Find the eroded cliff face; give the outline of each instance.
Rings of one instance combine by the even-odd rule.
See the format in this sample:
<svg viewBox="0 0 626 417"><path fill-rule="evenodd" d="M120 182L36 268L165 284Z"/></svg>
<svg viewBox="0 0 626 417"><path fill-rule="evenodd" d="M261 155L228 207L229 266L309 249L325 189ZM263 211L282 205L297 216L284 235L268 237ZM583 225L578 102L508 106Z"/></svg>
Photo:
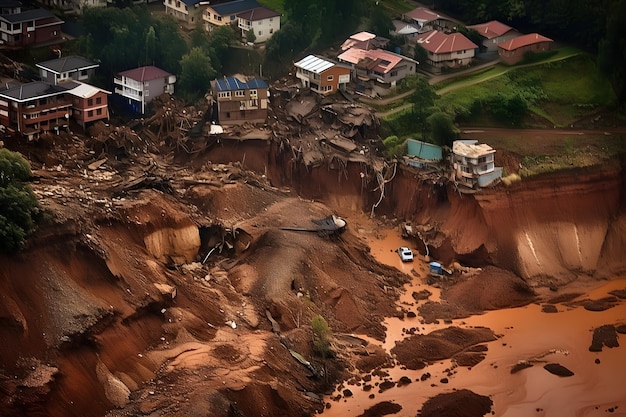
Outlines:
<svg viewBox="0 0 626 417"><path fill-rule="evenodd" d="M626 185L622 166L618 161L603 166L578 169L533 177L507 187L502 185L473 194L460 194L450 183L428 177L416 170L404 167L398 168L393 180L385 185L384 197L373 211L375 215L391 217L401 221L409 221L418 229L420 237L415 243L415 248L425 254L425 242L430 255L446 264L456 261L472 266L495 265L512 271L535 285L560 285L571 281L582 275L603 278L613 276L626 270L626 261L623 256L626 240ZM277 178L284 186L294 182L303 196L320 199L340 211L346 201L366 212L371 212L374 204L379 201L381 190L371 174L356 163L348 163L340 169L292 167L293 163L283 159L280 167L291 167Z"/></svg>

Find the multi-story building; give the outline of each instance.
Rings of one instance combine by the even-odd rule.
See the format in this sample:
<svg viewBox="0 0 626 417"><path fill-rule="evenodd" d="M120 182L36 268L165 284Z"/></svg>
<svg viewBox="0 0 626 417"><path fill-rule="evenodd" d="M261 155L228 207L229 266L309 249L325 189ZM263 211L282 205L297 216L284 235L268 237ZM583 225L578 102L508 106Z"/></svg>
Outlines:
<svg viewBox="0 0 626 417"><path fill-rule="evenodd" d="M217 123L224 125L240 124L245 122L256 123L264 123L267 117L268 101L268 86L265 81L255 78L243 81L235 77L225 77L225 78L213 80L211 83L213 96L218 109L218 118Z"/></svg>
<svg viewBox="0 0 626 417"><path fill-rule="evenodd" d="M84 128L89 124L98 120L105 120L109 119L107 96L109 92L92 86L74 81L69 81L60 85L55 85L42 81L37 81L23 84L16 83L5 86L0 92L0 124L19 133L31 140L36 139L43 133L51 131L57 132L68 127L71 119Z"/></svg>
<svg viewBox="0 0 626 417"><path fill-rule="evenodd" d="M296 68L296 77L301 81L303 88L309 88L316 93L324 95L329 95L335 93L340 89L344 89L350 81L350 75L351 69L347 66L339 64L324 58L313 55L309 55L294 64Z"/></svg>
<svg viewBox="0 0 626 417"><path fill-rule="evenodd" d="M254 43L261 43L267 41L274 33L280 29L280 13L264 7L256 7L256 8L243 12L237 14L238 22L238 26L242 32L242 38L246 40L248 31L253 31L255 38Z"/></svg>
<svg viewBox="0 0 626 417"><path fill-rule="evenodd" d="M358 79L362 81L373 80L390 87L395 87L397 83L408 75L416 74L418 62L410 58L382 49L361 49L357 47L352 47L341 54L337 57L340 62L344 62L350 65L352 69L354 79Z"/></svg>
<svg viewBox="0 0 626 417"><path fill-rule="evenodd" d="M10 47L23 47L60 40L62 37L61 26L64 22L47 9L38 9L22 11L15 13L9 13L0 15L0 43Z"/></svg>
<svg viewBox="0 0 626 417"><path fill-rule="evenodd" d="M502 167L495 167L495 150L490 146L486 144L478 144L478 140L457 140L453 142L452 157L452 161L455 179L461 184L470 188L484 187L489 185L502 177Z"/></svg>
<svg viewBox="0 0 626 417"><path fill-rule="evenodd" d="M35 64L39 69L41 79L55 85L62 82L72 80L84 82L89 82L99 65L84 58L79 56L69 56L62 58L55 59Z"/></svg>
<svg viewBox="0 0 626 417"><path fill-rule="evenodd" d="M20 1L16 0L0 0L0 15L20 13L22 4Z"/></svg>
<svg viewBox="0 0 626 417"><path fill-rule="evenodd" d="M121 72L114 80L115 88L115 94L120 98L121 104L134 113L145 114L148 104L152 99L165 93L170 94L174 94L174 85L176 81L176 77L168 72L154 66L145 66Z"/></svg>
<svg viewBox="0 0 626 417"><path fill-rule="evenodd" d="M420 46L426 51L427 55L426 62L419 62L430 67L432 72L440 72L445 68L455 68L464 67L470 64L474 58L478 46L462 34L457 32L448 34L435 30L421 34L410 39L409 43L416 47Z"/></svg>
<svg viewBox="0 0 626 417"><path fill-rule="evenodd" d="M109 120L108 101L108 96L110 92L90 85L74 81L69 81L61 85L68 90L66 91L71 95L72 105L72 111L71 118L79 125L84 128L93 123L100 120Z"/></svg>
<svg viewBox="0 0 626 417"><path fill-rule="evenodd" d="M72 104L70 95L64 88L40 81L12 86L0 92L0 120L1 124L22 134L30 140L38 138L41 133L49 131L57 131L62 128L68 127Z"/></svg>

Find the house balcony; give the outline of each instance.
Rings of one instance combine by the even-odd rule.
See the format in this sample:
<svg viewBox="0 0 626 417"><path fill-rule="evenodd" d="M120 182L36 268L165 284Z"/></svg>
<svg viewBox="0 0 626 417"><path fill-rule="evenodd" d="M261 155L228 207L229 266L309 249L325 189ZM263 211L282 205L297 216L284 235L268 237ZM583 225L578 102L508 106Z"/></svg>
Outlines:
<svg viewBox="0 0 626 417"><path fill-rule="evenodd" d="M138 91L125 88L121 89L122 88L115 88L114 93L134 100L141 101L142 99L142 95L141 91Z"/></svg>
<svg viewBox="0 0 626 417"><path fill-rule="evenodd" d="M143 86L141 82L138 82L130 79L114 78L114 84L117 85L121 86L126 89L131 88L129 89L142 90Z"/></svg>
<svg viewBox="0 0 626 417"><path fill-rule="evenodd" d="M252 25L250 21L245 21L239 20L238 27L243 30L246 31L248 31L252 29Z"/></svg>

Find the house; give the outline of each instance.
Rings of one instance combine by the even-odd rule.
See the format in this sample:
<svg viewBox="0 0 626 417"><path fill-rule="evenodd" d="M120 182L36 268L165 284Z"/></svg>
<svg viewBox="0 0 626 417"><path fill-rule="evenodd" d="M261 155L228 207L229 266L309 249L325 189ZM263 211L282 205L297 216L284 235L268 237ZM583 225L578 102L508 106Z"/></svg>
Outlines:
<svg viewBox="0 0 626 417"><path fill-rule="evenodd" d="M309 55L294 64L296 68L296 77L301 81L303 88L308 88L317 93L323 95L329 95L334 93L340 89L344 89L350 80L350 68L339 64L324 58L313 55Z"/></svg>
<svg viewBox="0 0 626 417"><path fill-rule="evenodd" d="M20 1L16 0L0 0L0 15L9 14L13 14L20 13L22 4Z"/></svg>
<svg viewBox="0 0 626 417"><path fill-rule="evenodd" d="M389 39L377 36L371 33L363 31L356 34L351 35L341 46L341 50L345 51L351 48L355 48L367 50L374 49L383 48L389 43Z"/></svg>
<svg viewBox="0 0 626 417"><path fill-rule="evenodd" d="M241 124L245 122L254 123L264 123L267 117L268 106L269 88L267 83L261 79L255 78L245 81L243 81L235 77L226 77L211 81L213 97L217 105L217 123L223 125Z"/></svg>
<svg viewBox="0 0 626 417"><path fill-rule="evenodd" d="M243 39L247 39L247 34L249 31L253 31L255 38L254 43L261 43L267 41L274 33L280 29L280 13L264 7L257 7L253 9L239 13L236 16L238 20L238 26L241 30L242 36Z"/></svg>
<svg viewBox="0 0 626 417"><path fill-rule="evenodd" d="M449 19L436 13L429 9L424 7L417 7L417 8L405 13L401 15L401 20L413 25L422 33L434 30L441 30L439 31L451 30L455 28L456 23Z"/></svg>
<svg viewBox="0 0 626 417"><path fill-rule="evenodd" d="M489 53L490 52L497 53L498 49L497 44L514 38L520 35L520 33L511 27L496 20L493 20L485 23L467 26L466 28L476 30L483 40L481 46L481 52Z"/></svg>
<svg viewBox="0 0 626 417"><path fill-rule="evenodd" d="M0 123L4 126L19 132L30 140L37 139L41 133L52 131L58 132L59 129L68 127L72 104L71 96L65 88L40 81L10 86L0 91Z"/></svg>
<svg viewBox="0 0 626 417"><path fill-rule="evenodd" d="M18 13L10 13L0 15L0 44L12 47L22 47L54 41L59 41L62 37L61 26L64 22L48 10L40 8L32 10L22 11Z"/></svg>
<svg viewBox="0 0 626 417"><path fill-rule="evenodd" d="M502 61L510 65L512 65L522 60L525 54L529 52L537 53L547 51L551 49L553 42L553 40L537 33L532 33L530 34L522 35L512 39L502 42L498 44L498 53Z"/></svg>
<svg viewBox="0 0 626 417"><path fill-rule="evenodd" d="M437 168L443 157L443 152L442 147L429 143L409 138L407 141L407 155L404 156L404 161L410 166L418 168Z"/></svg>
<svg viewBox="0 0 626 417"><path fill-rule="evenodd" d="M120 98L123 105L127 107L130 111L141 114L145 114L147 105L152 99L165 93L172 94L174 93L175 76L159 68L152 66L145 66L121 72L114 80L115 88L115 93Z"/></svg>
<svg viewBox="0 0 626 417"><path fill-rule="evenodd" d="M163 3L165 7L165 13L172 16L177 19L184 22L189 26L195 25L198 20L202 18L203 11L204 11L204 0L164 0Z"/></svg>
<svg viewBox="0 0 626 417"><path fill-rule="evenodd" d="M344 52L337 57L340 62L350 64L355 79L363 81L374 80L380 83L393 87L402 79L408 75L416 73L418 62L410 58L381 49L376 49L366 50L353 47Z"/></svg>
<svg viewBox="0 0 626 417"><path fill-rule="evenodd" d="M238 20L237 15L244 12L260 7L256 0L234 0L227 2L213 5L209 5L204 9L202 17L205 23L205 28L210 31L212 27L227 25L233 25L238 24Z"/></svg>
<svg viewBox="0 0 626 417"><path fill-rule="evenodd" d="M419 33L419 29L414 25L400 20L395 19L392 21L394 28L390 33L391 35L396 36L402 37L406 39L409 39L415 36Z"/></svg>
<svg viewBox="0 0 626 417"><path fill-rule="evenodd" d="M421 34L409 40L410 43L416 47L418 45L424 48L427 53L427 61L421 64L427 64L434 72L439 72L444 68L457 68L466 66L470 64L475 55L475 50L479 47L461 33L454 33L448 34L435 30Z"/></svg>
<svg viewBox="0 0 626 417"><path fill-rule="evenodd" d="M454 173L454 179L460 184L473 189L480 187L485 187L492 184L502 177L502 167L495 167L494 157L496 151L490 146L486 144L478 144L478 140L457 140L453 142L452 157L452 162Z"/></svg>
<svg viewBox="0 0 626 417"><path fill-rule="evenodd" d="M111 93L108 91L100 89L91 85L75 81L69 81L61 85L71 95L72 111L70 118L84 128L97 121L109 119L108 102L108 97Z"/></svg>
<svg viewBox="0 0 626 417"><path fill-rule="evenodd" d="M41 79L55 85L61 82L72 80L87 82L93 77L95 70L100 65L79 56L69 56L62 58L55 59L35 64L39 69Z"/></svg>

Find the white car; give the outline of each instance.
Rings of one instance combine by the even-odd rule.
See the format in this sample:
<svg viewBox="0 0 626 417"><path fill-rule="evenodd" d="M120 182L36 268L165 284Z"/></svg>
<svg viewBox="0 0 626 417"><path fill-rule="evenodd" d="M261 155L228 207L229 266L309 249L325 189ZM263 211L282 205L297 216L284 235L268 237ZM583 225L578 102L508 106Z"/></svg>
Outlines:
<svg viewBox="0 0 626 417"><path fill-rule="evenodd" d="M398 247L397 251L400 257L403 262L409 262L413 261L413 253L411 249L407 247Z"/></svg>

